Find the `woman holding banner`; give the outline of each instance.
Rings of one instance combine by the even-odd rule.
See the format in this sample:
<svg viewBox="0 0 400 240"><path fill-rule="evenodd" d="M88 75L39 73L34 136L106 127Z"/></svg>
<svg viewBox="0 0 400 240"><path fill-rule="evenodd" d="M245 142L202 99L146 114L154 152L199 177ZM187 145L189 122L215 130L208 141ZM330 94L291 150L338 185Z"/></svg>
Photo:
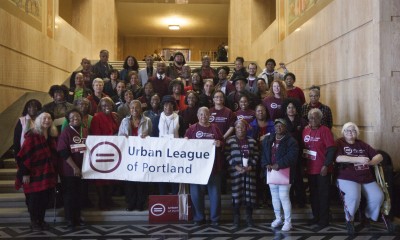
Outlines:
<svg viewBox="0 0 400 240"><path fill-rule="evenodd" d="M57 150L59 153L62 160L62 165L61 180L63 188L63 194L65 218L67 221L67 228L73 228L76 226L82 226L85 224L81 218L81 174L83 159L83 152L86 148L83 140L87 138L87 132L83 131L82 120L83 116L81 112L75 108L66 113L66 118L68 125L61 134L58 140Z"/></svg>
<svg viewBox="0 0 400 240"><path fill-rule="evenodd" d="M205 198L204 200L205 188L207 187L210 203L210 215L211 225L218 226L221 212L221 177L220 172L223 165L223 157L222 153L223 143L223 135L217 125L209 122L210 113L208 107L200 107L197 114L199 122L190 126L185 135L185 138L190 139L214 139L216 148L215 154L216 154L211 175L206 186L197 184L190 184L190 191L193 208L193 215L194 225L198 226L205 223Z"/></svg>
<svg viewBox="0 0 400 240"><path fill-rule="evenodd" d="M90 130L91 135L97 135L108 136L117 135L119 127L120 123L116 112L111 111L113 110L114 103L111 98L107 97L103 97L99 102L98 109L92 120ZM115 207L119 205L114 203L111 196L112 190L112 180L95 180L96 187L99 199L99 210L110 210L111 207Z"/></svg>
<svg viewBox="0 0 400 240"><path fill-rule="evenodd" d="M184 125L183 118L173 111L177 109L176 99L171 95L167 95L163 97L161 104L164 111L160 115L154 118L153 122L152 137L177 138L183 137L184 133ZM164 195L168 194L168 184L171 188L171 193L175 195L179 192L179 183L159 183L159 194Z"/></svg>
<svg viewBox="0 0 400 240"><path fill-rule="evenodd" d="M245 136L250 125L245 120L241 119L235 122L235 135L228 138L225 147L225 155L227 156L227 160L229 164L229 170L231 178L232 192L232 200L234 215L234 228L239 228L240 224L240 208L243 204L246 208L246 221L248 227L253 227L254 225L252 217L253 207L256 201L256 171L257 163L259 160L259 156L258 143L253 138Z"/></svg>
<svg viewBox="0 0 400 240"><path fill-rule="evenodd" d="M152 124L150 119L144 116L143 117L141 103L139 100L132 100L129 105L130 111L130 116L124 118L121 123L119 130L118 135L127 137L130 136L139 136L142 138L149 136L152 131ZM127 206L126 211L132 211L136 209L142 212L145 208L146 202L148 194L148 184L144 182L125 181L125 191Z"/></svg>

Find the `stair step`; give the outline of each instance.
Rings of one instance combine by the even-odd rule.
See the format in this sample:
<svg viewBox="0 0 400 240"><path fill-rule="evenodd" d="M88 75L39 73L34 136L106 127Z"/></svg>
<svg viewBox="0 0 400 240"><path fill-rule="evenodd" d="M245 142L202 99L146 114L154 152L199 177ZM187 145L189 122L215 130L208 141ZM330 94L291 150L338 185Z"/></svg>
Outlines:
<svg viewBox="0 0 400 240"><path fill-rule="evenodd" d="M0 180L14 180L16 175L17 169L15 168L3 168L5 169L0 169Z"/></svg>
<svg viewBox="0 0 400 240"><path fill-rule="evenodd" d="M22 189L18 190L15 189L15 181L13 180L0 180L0 193L14 193L23 192Z"/></svg>
<svg viewBox="0 0 400 240"><path fill-rule="evenodd" d="M85 221L96 222L128 221L148 221L148 210L140 211L133 211L129 212L124 210L123 208L117 208L110 211L101 211L93 208L91 209L86 209L82 211L82 215ZM20 207L16 208L0 208L0 222L29 222L29 214L26 207ZM260 221L272 221L275 217L272 209L255 209L253 213L253 219ZM46 212L46 221L50 223L54 221L54 217L56 218L56 222L64 222L64 212L63 207L59 209L48 209ZM292 220L299 220L310 219L312 216L310 208L302 209L296 209L292 209ZM342 209L337 207L331 207L332 217L333 221L340 221L344 220L344 214ZM232 220L232 209L223 205L221 215L221 221L228 222ZM245 215L244 209L242 209L241 216ZM210 212L206 209L206 217Z"/></svg>
<svg viewBox="0 0 400 240"><path fill-rule="evenodd" d="M10 169L16 169L17 167L16 163L14 158L8 158L10 159L5 159L3 160L4 168L7 169L7 168Z"/></svg>

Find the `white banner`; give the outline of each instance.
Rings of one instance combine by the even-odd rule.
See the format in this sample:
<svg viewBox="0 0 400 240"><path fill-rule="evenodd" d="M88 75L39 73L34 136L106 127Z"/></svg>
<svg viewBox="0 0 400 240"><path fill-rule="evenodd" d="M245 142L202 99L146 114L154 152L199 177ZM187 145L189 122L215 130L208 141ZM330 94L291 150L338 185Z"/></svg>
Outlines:
<svg viewBox="0 0 400 240"><path fill-rule="evenodd" d="M215 149L214 140L184 139L158 138L146 137L148 138L116 136L88 136L86 143L87 148L84 155L82 170L83 179L107 179L124 180L146 182L170 182L200 184L207 184L213 166L215 155Z"/></svg>

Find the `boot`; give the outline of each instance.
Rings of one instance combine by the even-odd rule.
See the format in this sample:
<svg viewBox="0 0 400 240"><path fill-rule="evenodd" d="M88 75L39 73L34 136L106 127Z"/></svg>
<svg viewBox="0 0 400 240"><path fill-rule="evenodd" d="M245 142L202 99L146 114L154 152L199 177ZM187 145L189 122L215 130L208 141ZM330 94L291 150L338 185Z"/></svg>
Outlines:
<svg viewBox="0 0 400 240"><path fill-rule="evenodd" d="M235 229L239 229L240 227L240 209L238 207L234 207L233 212L234 213L233 220L233 228Z"/></svg>
<svg viewBox="0 0 400 240"><path fill-rule="evenodd" d="M31 221L31 223L30 227L32 231L42 231L41 225L40 225L38 221Z"/></svg>
<svg viewBox="0 0 400 240"><path fill-rule="evenodd" d="M248 227L254 227L254 224L252 216L253 210L253 208L248 206L247 208L246 206L246 222Z"/></svg>

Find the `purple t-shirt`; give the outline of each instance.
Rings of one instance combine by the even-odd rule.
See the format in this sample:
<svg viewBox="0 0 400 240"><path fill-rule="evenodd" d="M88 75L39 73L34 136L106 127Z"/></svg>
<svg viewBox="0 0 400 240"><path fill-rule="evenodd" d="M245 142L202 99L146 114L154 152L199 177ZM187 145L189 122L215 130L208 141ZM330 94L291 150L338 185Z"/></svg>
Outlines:
<svg viewBox="0 0 400 240"><path fill-rule="evenodd" d="M282 106L282 99L280 98L276 98L272 96L268 97L265 97L263 101L263 104L266 108L269 114L270 119L274 121L275 119L284 117L284 114L281 108Z"/></svg>
<svg viewBox="0 0 400 240"><path fill-rule="evenodd" d="M67 151L76 165L80 170L82 167L83 158L83 154L82 147L78 144L84 143L82 137L81 139L80 133L76 131L69 126L67 126L62 132L58 139L58 143L57 150L58 152L63 151ZM67 158L65 158L64 160L63 158L62 171L62 176L74 176L74 172L72 168L67 162Z"/></svg>
<svg viewBox="0 0 400 240"><path fill-rule="evenodd" d="M240 109L239 110L235 112L237 119L237 120L242 119L246 121L246 122L250 124L255 118L255 112L256 111L249 109L245 111L244 111Z"/></svg>
<svg viewBox="0 0 400 240"><path fill-rule="evenodd" d="M369 164L358 164L346 163L343 167L339 166L338 179L353 181L359 183L369 183L375 181L373 174L371 172ZM336 139L337 151L337 156L342 155L353 157L367 157L371 159L379 153L369 145L364 142L360 140L356 140L354 144L350 144L346 142L344 138Z"/></svg>
<svg viewBox="0 0 400 240"><path fill-rule="evenodd" d="M230 127L233 127L236 120L236 116L235 115L229 108L225 107L223 109L219 110L215 109L215 107L211 108L210 109L210 115L209 122L211 123L215 123L224 135L227 132Z"/></svg>

